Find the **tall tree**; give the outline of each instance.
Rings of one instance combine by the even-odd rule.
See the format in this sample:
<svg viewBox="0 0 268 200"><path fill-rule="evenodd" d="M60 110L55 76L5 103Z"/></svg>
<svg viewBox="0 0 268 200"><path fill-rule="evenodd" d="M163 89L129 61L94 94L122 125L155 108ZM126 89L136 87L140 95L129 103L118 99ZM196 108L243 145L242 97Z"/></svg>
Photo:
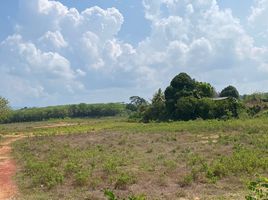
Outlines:
<svg viewBox="0 0 268 200"><path fill-rule="evenodd" d="M239 97L239 93L237 89L233 86L229 86L225 88L221 91L220 96L221 97L232 97L238 99Z"/></svg>
<svg viewBox="0 0 268 200"><path fill-rule="evenodd" d="M175 113L177 101L181 98L184 97L192 96L194 94L195 84L195 80L191 78L188 74L184 73L180 73L173 78L170 84L171 85L167 87L165 91L166 107L169 114L171 118L174 118L176 113Z"/></svg>
<svg viewBox="0 0 268 200"><path fill-rule="evenodd" d="M147 101L145 99L138 96L131 96L130 99L131 104L136 105L134 106L138 107L142 105L147 104Z"/></svg>
<svg viewBox="0 0 268 200"><path fill-rule="evenodd" d="M155 121L161 120L165 120L166 118L166 111L165 98L164 94L160 88L154 95L152 100L152 104L149 105L145 112L143 116L143 121L146 122L150 121L151 120L157 120Z"/></svg>

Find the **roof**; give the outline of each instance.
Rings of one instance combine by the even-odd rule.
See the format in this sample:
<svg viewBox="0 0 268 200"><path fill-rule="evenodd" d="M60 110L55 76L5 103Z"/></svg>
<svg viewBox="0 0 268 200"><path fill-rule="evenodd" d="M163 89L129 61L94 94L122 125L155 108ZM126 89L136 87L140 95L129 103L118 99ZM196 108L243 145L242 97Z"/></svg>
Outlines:
<svg viewBox="0 0 268 200"><path fill-rule="evenodd" d="M228 99L230 97L219 97L215 98L212 98L212 100L218 101Z"/></svg>

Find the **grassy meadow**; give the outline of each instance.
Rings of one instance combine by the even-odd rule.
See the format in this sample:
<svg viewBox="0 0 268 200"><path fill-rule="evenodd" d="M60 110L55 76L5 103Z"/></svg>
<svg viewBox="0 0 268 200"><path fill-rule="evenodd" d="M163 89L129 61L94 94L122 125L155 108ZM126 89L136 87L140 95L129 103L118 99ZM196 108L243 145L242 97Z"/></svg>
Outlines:
<svg viewBox="0 0 268 200"><path fill-rule="evenodd" d="M226 121L210 120L199 120L184 122L143 123L131 122L124 118L102 118L98 119L70 119L28 123L20 123L0 125L0 135L21 134L30 136L14 143L13 153L19 167L16 179L19 186L20 194L19 199L32 200L41 199L45 200L50 199L105 199L104 190L111 190L120 199L146 199L150 200L163 199L213 199L217 200L228 199L244 199L248 193L247 184L258 177L268 175L268 118L245 119L235 119Z"/></svg>

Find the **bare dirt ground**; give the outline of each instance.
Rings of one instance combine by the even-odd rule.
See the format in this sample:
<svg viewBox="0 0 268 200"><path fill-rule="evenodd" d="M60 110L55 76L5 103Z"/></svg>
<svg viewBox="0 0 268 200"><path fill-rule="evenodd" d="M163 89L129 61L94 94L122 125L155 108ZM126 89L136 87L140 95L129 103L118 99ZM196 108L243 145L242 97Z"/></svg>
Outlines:
<svg viewBox="0 0 268 200"><path fill-rule="evenodd" d="M17 194L17 188L12 178L16 173L16 164L14 160L12 159L11 154L12 147L11 146L12 143L24 137L25 136L19 135L15 136L6 136L4 137L2 143L0 140L0 200L10 200L14 198Z"/></svg>

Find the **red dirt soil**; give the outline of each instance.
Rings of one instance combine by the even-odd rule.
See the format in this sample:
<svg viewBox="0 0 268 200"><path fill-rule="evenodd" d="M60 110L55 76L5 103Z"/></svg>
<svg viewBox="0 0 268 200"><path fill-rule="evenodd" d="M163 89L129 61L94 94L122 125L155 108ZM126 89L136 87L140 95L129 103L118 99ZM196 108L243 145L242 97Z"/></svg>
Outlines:
<svg viewBox="0 0 268 200"><path fill-rule="evenodd" d="M5 136L2 143L1 141L0 144L0 200L10 200L14 198L17 194L17 189L16 185L13 180L13 177L16 173L16 164L14 160L12 159L11 154L11 149L12 151L11 145L13 142L19 139L23 138L23 136Z"/></svg>

